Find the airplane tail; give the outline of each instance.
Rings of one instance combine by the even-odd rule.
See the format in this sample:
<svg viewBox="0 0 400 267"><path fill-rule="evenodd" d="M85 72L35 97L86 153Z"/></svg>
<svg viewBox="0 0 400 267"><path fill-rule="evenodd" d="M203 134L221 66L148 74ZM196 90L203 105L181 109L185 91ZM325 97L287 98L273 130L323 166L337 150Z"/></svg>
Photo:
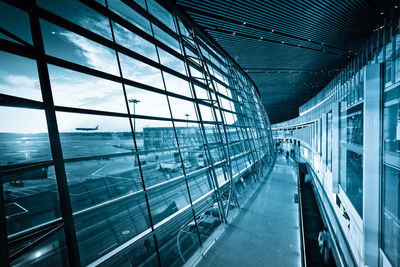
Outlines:
<svg viewBox="0 0 400 267"><path fill-rule="evenodd" d="M95 130L98 130L99 129L99 125L98 124L95 128Z"/></svg>

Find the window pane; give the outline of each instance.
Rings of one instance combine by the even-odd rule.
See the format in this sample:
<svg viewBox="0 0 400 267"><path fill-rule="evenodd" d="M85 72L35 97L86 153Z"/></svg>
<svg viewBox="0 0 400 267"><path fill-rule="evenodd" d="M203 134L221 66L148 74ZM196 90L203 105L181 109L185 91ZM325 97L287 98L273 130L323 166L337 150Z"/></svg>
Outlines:
<svg viewBox="0 0 400 267"><path fill-rule="evenodd" d="M180 53L180 46L178 41L173 37L165 32L155 25L153 23L154 37L170 47L179 53Z"/></svg>
<svg viewBox="0 0 400 267"><path fill-rule="evenodd" d="M382 247L386 255L393 266L399 266L400 264L400 203L400 171L390 167L384 164L383 193L382 230Z"/></svg>
<svg viewBox="0 0 400 267"><path fill-rule="evenodd" d="M161 64L174 70L181 73L182 74L186 75L186 72L185 67L183 61L179 59L160 48L158 48L157 47L160 58L160 62Z"/></svg>
<svg viewBox="0 0 400 267"><path fill-rule="evenodd" d="M164 90L164 87L162 79L160 70L123 54L119 53L120 62L122 70L123 77L137 82Z"/></svg>
<svg viewBox="0 0 400 267"><path fill-rule="evenodd" d="M363 156L357 153L351 151L341 147L340 152L340 184L349 199L362 219L363 213Z"/></svg>
<svg viewBox="0 0 400 267"><path fill-rule="evenodd" d="M187 209L176 217L169 221L167 223L156 229L157 244L159 248L161 263L164 266L182 266L194 253L199 247L199 241L197 235L197 231L195 230L188 231L188 225L193 225L193 214L191 209Z"/></svg>
<svg viewBox="0 0 400 267"><path fill-rule="evenodd" d="M170 118L170 112L168 106L167 99L166 95L134 87L129 86L125 86L128 100L132 100L129 103L130 114L143 115L149 116Z"/></svg>
<svg viewBox="0 0 400 267"><path fill-rule="evenodd" d="M330 171L332 168L332 112L328 112L327 115L327 154L327 165Z"/></svg>
<svg viewBox="0 0 400 267"><path fill-rule="evenodd" d="M146 187L158 184L172 179L179 176L183 175L182 165L177 147L175 134L171 122L158 121L154 120L143 120L137 119L136 122L137 139L139 144L142 139L143 145L139 147L141 156L146 158L146 166L142 166L143 175L145 180Z"/></svg>
<svg viewBox="0 0 400 267"><path fill-rule="evenodd" d="M6 173L1 176L4 183L3 188L5 195L4 195L6 219L7 223L7 230L8 236L61 217L54 166L45 166L27 167L23 170L16 168L7 167L2 170Z"/></svg>
<svg viewBox="0 0 400 267"><path fill-rule="evenodd" d="M168 27L175 32L175 26L173 17L171 13L165 9L155 1L153 0L147 0L147 2L150 15L151 14L158 19L164 24Z"/></svg>
<svg viewBox="0 0 400 267"><path fill-rule="evenodd" d="M174 119L187 119L196 120L196 113L194 107L194 103L190 101L180 99L173 97L169 97L169 101L171 106L172 112Z"/></svg>
<svg viewBox="0 0 400 267"><path fill-rule="evenodd" d="M74 214L74 219L81 259L81 263L85 265L89 264L138 235L150 227L150 222L147 210L146 202L143 194L135 194L125 195L124 197L113 202L107 202L102 205L89 210ZM108 188L104 185L105 192ZM99 196L103 193L98 192Z"/></svg>
<svg viewBox="0 0 400 267"><path fill-rule="evenodd" d="M68 31L51 23L41 20L41 25L45 50L46 54L50 55L82 65L87 67L92 68L111 74L119 76L116 57L114 51L108 48L77 34Z"/></svg>
<svg viewBox="0 0 400 267"><path fill-rule="evenodd" d="M116 42L121 45L135 52L152 60L156 62L158 61L154 44L151 43L127 29L114 22L113 23L113 28L115 36Z"/></svg>
<svg viewBox="0 0 400 267"><path fill-rule="evenodd" d="M361 103L356 106L349 109L341 113L341 141L361 145L363 144L363 104Z"/></svg>
<svg viewBox="0 0 400 267"><path fill-rule="evenodd" d="M384 128L383 132L384 148L385 152L389 152L392 156L399 157L400 155L400 103L399 98L400 100L400 86L386 92L384 96L384 113L383 128Z"/></svg>
<svg viewBox="0 0 400 267"><path fill-rule="evenodd" d="M123 118L103 116L79 114L60 112L56 112L60 134L61 143L63 151L64 158L74 158L78 157L111 154L116 154L129 152L135 150L130 126L128 118Z"/></svg>
<svg viewBox="0 0 400 267"><path fill-rule="evenodd" d="M0 93L39 101L42 101L42 98L40 89L40 85L38 77L36 62L33 60L4 52L0 51Z"/></svg>
<svg viewBox="0 0 400 267"><path fill-rule="evenodd" d="M122 1L116 0L108 0L108 5L110 10L111 10L137 27L151 35L152 33L151 34L150 24L148 20L139 14L134 10L128 6L123 3Z"/></svg>
<svg viewBox="0 0 400 267"><path fill-rule="evenodd" d="M51 237L45 240L24 254L20 257L11 262L11 266L70 266L66 247L65 234L63 229L61 229ZM10 249L10 253L17 252ZM31 242L34 240L30 240Z"/></svg>
<svg viewBox="0 0 400 267"><path fill-rule="evenodd" d="M83 4L76 0L60 0L56 1L44 0L38 0L37 5L52 12L84 28L94 32L105 38L112 40L111 32L108 18L105 17Z"/></svg>
<svg viewBox="0 0 400 267"><path fill-rule="evenodd" d="M191 97L191 93L188 81L182 79L170 74L163 72L164 77L167 90L167 91L186 96Z"/></svg>
<svg viewBox="0 0 400 267"><path fill-rule="evenodd" d="M0 2L0 8L1 12L0 21L0 26L9 32L17 36L28 43L32 44L32 37L29 25L29 18L27 13L3 2ZM16 42L18 42L10 37L5 38Z"/></svg>
<svg viewBox="0 0 400 267"><path fill-rule="evenodd" d="M179 143L186 173L187 174L197 170L205 167L206 165L204 154L204 148L199 126L197 123L191 123L175 122L176 129Z"/></svg>
<svg viewBox="0 0 400 267"><path fill-rule="evenodd" d="M54 105L88 109L106 111L110 111L123 113L127 113L126 105L122 85L118 83L77 72L51 65L48 66L54 101Z"/></svg>
<svg viewBox="0 0 400 267"><path fill-rule="evenodd" d="M198 224L198 228L200 233L200 237L203 242L212 234L221 223L219 207L214 193L196 203L194 203L194 208ZM193 223L189 224L191 231L195 231L195 228L193 227Z"/></svg>
<svg viewBox="0 0 400 267"><path fill-rule="evenodd" d="M125 264L129 262L133 266L138 266L142 264L145 266L159 266L158 258L156 252L153 235L153 232L143 237L137 241L130 245L119 253L112 257L108 259L102 264L98 266L125 266Z"/></svg>
<svg viewBox="0 0 400 267"><path fill-rule="evenodd" d="M0 116L4 122L0 124L0 160L1 166L31 162L50 160L52 159L51 154L48 134L47 133L47 126L44 111L40 110L24 109L18 108L0 107Z"/></svg>

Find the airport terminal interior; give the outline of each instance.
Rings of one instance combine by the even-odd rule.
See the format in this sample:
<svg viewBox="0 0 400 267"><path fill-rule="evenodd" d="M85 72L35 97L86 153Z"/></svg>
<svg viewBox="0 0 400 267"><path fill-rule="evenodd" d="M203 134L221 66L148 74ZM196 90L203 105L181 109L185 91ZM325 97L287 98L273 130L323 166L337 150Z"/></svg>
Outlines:
<svg viewBox="0 0 400 267"><path fill-rule="evenodd" d="M0 0L0 266L341 266L400 267L400 2L392 0L109 0Z"/></svg>

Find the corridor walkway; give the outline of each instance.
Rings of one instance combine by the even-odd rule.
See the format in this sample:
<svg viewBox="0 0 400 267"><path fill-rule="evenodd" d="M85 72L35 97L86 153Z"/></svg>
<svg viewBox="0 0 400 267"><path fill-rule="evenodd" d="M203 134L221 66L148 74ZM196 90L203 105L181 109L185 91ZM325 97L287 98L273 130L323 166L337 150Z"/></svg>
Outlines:
<svg viewBox="0 0 400 267"><path fill-rule="evenodd" d="M282 267L287 266L300 266L300 245L298 215L298 204L294 203L293 196L297 191L297 174L296 165L291 161L287 161L282 156L278 156L275 166L268 180L262 181L261 185L252 197L242 209L238 215L227 227L225 231L222 235L199 262L198 266L278 266Z"/></svg>

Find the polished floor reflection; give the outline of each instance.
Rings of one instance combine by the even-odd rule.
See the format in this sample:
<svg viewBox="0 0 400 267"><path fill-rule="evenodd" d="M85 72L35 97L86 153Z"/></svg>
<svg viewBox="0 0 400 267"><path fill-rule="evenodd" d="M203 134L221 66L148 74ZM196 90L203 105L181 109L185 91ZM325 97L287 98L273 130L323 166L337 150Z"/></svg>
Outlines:
<svg viewBox="0 0 400 267"><path fill-rule="evenodd" d="M198 266L300 266L300 248L298 210L298 205L294 203L293 196L297 191L297 166L291 160L287 161L284 157L278 156L274 169L267 180L261 180L261 185L247 204L241 208L241 211L231 224L227 226L226 230L200 261Z"/></svg>

